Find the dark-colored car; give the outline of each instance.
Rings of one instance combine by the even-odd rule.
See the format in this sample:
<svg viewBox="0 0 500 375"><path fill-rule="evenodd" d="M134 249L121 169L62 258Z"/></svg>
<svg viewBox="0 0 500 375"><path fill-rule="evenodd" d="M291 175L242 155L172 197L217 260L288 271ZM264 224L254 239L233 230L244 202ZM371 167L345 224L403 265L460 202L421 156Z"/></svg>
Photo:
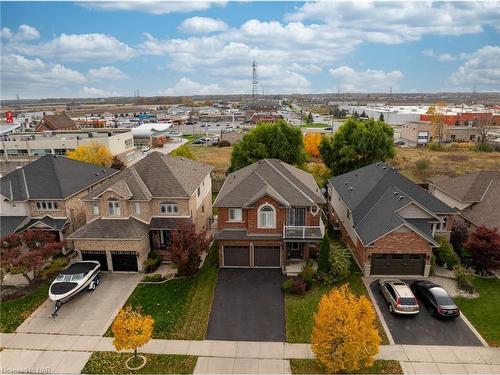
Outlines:
<svg viewBox="0 0 500 375"><path fill-rule="evenodd" d="M410 285L412 290L415 295L428 310L431 315L436 317L455 318L460 315L459 309L446 291L439 285L427 280L419 280L414 282Z"/></svg>
<svg viewBox="0 0 500 375"><path fill-rule="evenodd" d="M198 139L192 142L192 143L197 145L198 144L203 144L205 143L204 139Z"/></svg>
<svg viewBox="0 0 500 375"><path fill-rule="evenodd" d="M394 140L394 145L396 145L400 146L405 145L405 142L402 140L396 140L395 142Z"/></svg>

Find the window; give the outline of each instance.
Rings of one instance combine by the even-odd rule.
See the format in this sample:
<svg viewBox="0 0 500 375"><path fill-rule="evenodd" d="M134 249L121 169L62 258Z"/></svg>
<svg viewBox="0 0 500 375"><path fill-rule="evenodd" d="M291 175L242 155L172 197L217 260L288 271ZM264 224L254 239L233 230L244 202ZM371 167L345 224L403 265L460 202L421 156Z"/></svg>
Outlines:
<svg viewBox="0 0 500 375"><path fill-rule="evenodd" d="M205 212L204 207L204 205L202 205L202 213L204 213Z"/></svg>
<svg viewBox="0 0 500 375"><path fill-rule="evenodd" d="M93 215L98 215L99 213L99 202L92 202L92 211Z"/></svg>
<svg viewBox="0 0 500 375"><path fill-rule="evenodd" d="M348 220L350 217L350 212L351 211L347 210L347 215L346 213Z"/></svg>
<svg viewBox="0 0 500 375"><path fill-rule="evenodd" d="M178 208L176 203L161 203L160 208L160 212L162 213L171 214L175 214L178 212Z"/></svg>
<svg viewBox="0 0 500 375"><path fill-rule="evenodd" d="M200 186L199 188L198 186L197 193L198 198L199 197L201 192Z"/></svg>
<svg viewBox="0 0 500 375"><path fill-rule="evenodd" d="M228 221L232 221L230 222L237 221L242 221L242 209L240 208L229 208L228 213Z"/></svg>
<svg viewBox="0 0 500 375"><path fill-rule="evenodd" d="M36 202L36 208L39 210L51 210L51 211L59 209L58 208L58 204L57 202L49 201L39 201L41 202Z"/></svg>
<svg viewBox="0 0 500 375"><path fill-rule="evenodd" d="M120 216L121 214L120 208L120 204L118 200L108 200L108 215L111 216Z"/></svg>
<svg viewBox="0 0 500 375"><path fill-rule="evenodd" d="M442 218L443 221L441 222L436 224L436 230L441 231L446 231L447 223L447 218L445 217Z"/></svg>
<svg viewBox="0 0 500 375"><path fill-rule="evenodd" d="M263 228L274 228L276 224L275 221L275 211L273 207L269 205L266 205L261 207L259 211L258 222L258 227Z"/></svg>
<svg viewBox="0 0 500 375"><path fill-rule="evenodd" d="M140 215L141 211L141 207L140 202L133 202L133 206L134 214L139 215Z"/></svg>
<svg viewBox="0 0 500 375"><path fill-rule="evenodd" d="M290 208L288 211L288 225L293 226L304 226L305 224L305 215L306 211L305 208Z"/></svg>

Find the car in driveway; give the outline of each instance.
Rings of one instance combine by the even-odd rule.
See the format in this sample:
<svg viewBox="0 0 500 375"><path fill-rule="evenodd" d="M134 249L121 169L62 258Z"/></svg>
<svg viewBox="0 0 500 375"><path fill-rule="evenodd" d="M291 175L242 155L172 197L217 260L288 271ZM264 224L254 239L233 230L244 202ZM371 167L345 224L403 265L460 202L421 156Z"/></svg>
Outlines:
<svg viewBox="0 0 500 375"><path fill-rule="evenodd" d="M419 280L412 282L411 287L414 294L418 299L428 310L431 315L435 317L450 318L457 318L460 314L459 308L454 302L444 288L439 285L427 280Z"/></svg>
<svg viewBox="0 0 500 375"><path fill-rule="evenodd" d="M419 313L419 307L418 302L409 286L401 280L393 279L381 279L379 282L378 289L388 304L388 309L392 314L409 315L411 316Z"/></svg>

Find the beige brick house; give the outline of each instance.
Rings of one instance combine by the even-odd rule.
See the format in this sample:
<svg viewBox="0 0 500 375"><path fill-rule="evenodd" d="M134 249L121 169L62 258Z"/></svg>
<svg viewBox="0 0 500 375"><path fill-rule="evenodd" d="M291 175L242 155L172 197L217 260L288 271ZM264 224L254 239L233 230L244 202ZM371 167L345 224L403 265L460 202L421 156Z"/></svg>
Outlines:
<svg viewBox="0 0 500 375"><path fill-rule="evenodd" d="M328 211L335 228L340 230L343 239L351 250L355 259L365 276L376 275L429 275L432 247L440 246L435 240L436 236L449 237L455 210L433 196L384 163L375 163L348 173L333 177L328 184Z"/></svg>
<svg viewBox="0 0 500 375"><path fill-rule="evenodd" d="M105 181L120 171L113 169L94 165L52 155L46 155L35 161L6 175L1 178L0 226L1 230L0 237L28 229L37 229L53 232L60 240L64 240L68 235L86 223L85 205L80 199L89 193L90 189ZM71 248L72 244L70 240L65 247Z"/></svg>
<svg viewBox="0 0 500 375"><path fill-rule="evenodd" d="M219 245L219 263L221 267L256 267L281 268L292 262L301 262L315 256L319 249L319 241L323 238L324 227L321 217L322 207L325 201L312 175L276 159L264 159L228 175L228 176L214 204L218 209L218 228L215 236Z"/></svg>
<svg viewBox="0 0 500 375"><path fill-rule="evenodd" d="M71 236L82 259L87 260L100 260L103 270L122 271L141 271L145 260L150 250L159 251L168 261L169 255L167 249L171 231L175 230L183 225L193 222L198 230L206 228L212 212L211 166L188 159L152 152L136 163L118 174L81 199L85 204L87 223Z"/></svg>

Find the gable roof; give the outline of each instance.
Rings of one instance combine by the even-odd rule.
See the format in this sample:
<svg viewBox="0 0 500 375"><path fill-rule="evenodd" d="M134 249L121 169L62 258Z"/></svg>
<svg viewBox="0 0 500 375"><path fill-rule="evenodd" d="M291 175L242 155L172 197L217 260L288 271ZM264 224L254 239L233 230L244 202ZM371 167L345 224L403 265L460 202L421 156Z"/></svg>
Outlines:
<svg viewBox="0 0 500 375"><path fill-rule="evenodd" d="M214 207L244 207L249 205L262 196L267 194L273 197L286 206L311 206L315 204L323 204L325 201L312 175L283 162L277 159L263 159L228 175L224 184L214 204Z"/></svg>
<svg viewBox="0 0 500 375"><path fill-rule="evenodd" d="M133 165L114 176L108 181L92 190L84 199L95 199L104 192L109 189L114 191L127 199L140 200L148 200L154 197L168 198L169 197L190 197L206 177L213 169L213 167L187 158L175 157L157 152L152 152Z"/></svg>
<svg viewBox="0 0 500 375"><path fill-rule="evenodd" d="M99 218L89 222L68 236L68 239L142 239L149 231L149 225L133 217L125 219L119 219Z"/></svg>
<svg viewBox="0 0 500 375"><path fill-rule="evenodd" d="M421 207L432 215L457 213L454 210L408 179L400 174L395 170L383 163L375 163L333 178L329 181L333 187L347 206L351 213L354 227L363 243L367 245L386 234L404 225L416 232L430 242L435 243L425 225L405 219L398 215L396 211L411 203ZM430 218L427 222L433 221Z"/></svg>
<svg viewBox="0 0 500 375"><path fill-rule="evenodd" d="M46 155L20 168L15 170L0 179L1 187L1 194L6 198L13 201L24 201L30 199L65 199L109 177L118 172L117 170L52 155Z"/></svg>
<svg viewBox="0 0 500 375"><path fill-rule="evenodd" d="M77 129L76 123L69 117L64 113L63 114L45 115L43 119L36 128L37 131L44 130L50 130L73 129Z"/></svg>
<svg viewBox="0 0 500 375"><path fill-rule="evenodd" d="M0 216L0 238L2 238L15 232L27 221L28 217L26 216Z"/></svg>
<svg viewBox="0 0 500 375"><path fill-rule="evenodd" d="M480 171L456 177L440 176L429 179L434 186L458 200L462 202L480 202L494 179L500 179L500 172L492 171Z"/></svg>

